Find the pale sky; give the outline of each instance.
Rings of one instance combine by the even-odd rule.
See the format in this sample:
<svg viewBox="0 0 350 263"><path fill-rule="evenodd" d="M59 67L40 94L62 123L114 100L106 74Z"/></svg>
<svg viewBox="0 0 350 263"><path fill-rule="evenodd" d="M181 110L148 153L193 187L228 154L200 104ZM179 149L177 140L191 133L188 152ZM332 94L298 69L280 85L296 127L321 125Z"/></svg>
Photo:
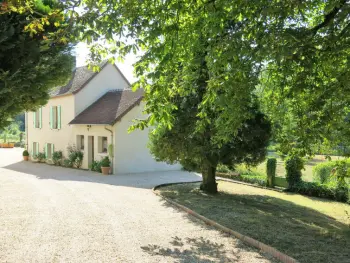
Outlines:
<svg viewBox="0 0 350 263"><path fill-rule="evenodd" d="M135 82L137 80L136 79L133 74L133 66L132 66L137 60L137 59L136 55L132 54L128 55L127 55L123 63L119 62L116 62L116 64L121 71L124 75L129 81L131 83ZM84 43L79 43L76 48L76 66L78 67L86 65L86 61L88 57L89 51L88 46Z"/></svg>

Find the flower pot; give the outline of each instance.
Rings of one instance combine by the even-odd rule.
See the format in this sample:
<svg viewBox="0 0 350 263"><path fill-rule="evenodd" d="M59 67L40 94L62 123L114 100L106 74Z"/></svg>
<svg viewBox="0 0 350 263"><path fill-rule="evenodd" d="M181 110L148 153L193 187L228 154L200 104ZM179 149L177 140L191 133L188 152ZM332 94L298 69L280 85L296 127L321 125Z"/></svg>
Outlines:
<svg viewBox="0 0 350 263"><path fill-rule="evenodd" d="M29 157L30 156L23 156L23 160L26 161L28 161Z"/></svg>
<svg viewBox="0 0 350 263"><path fill-rule="evenodd" d="M110 167L101 167L102 173L104 175L108 175L110 171Z"/></svg>

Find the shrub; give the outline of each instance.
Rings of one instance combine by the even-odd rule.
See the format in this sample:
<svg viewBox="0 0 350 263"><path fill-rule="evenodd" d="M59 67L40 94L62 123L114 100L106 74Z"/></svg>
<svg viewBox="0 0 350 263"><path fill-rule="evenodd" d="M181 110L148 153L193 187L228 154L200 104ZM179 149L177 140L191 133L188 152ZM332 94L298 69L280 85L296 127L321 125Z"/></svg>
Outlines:
<svg viewBox="0 0 350 263"><path fill-rule="evenodd" d="M45 153L40 152L38 153L35 155L34 154L34 159L35 159L39 162L44 162L46 159Z"/></svg>
<svg viewBox="0 0 350 263"><path fill-rule="evenodd" d="M16 142L15 144L14 142L14 147L24 148L25 145L24 142Z"/></svg>
<svg viewBox="0 0 350 263"><path fill-rule="evenodd" d="M63 166L65 167L69 167L69 168L73 167L73 164L70 159L63 159Z"/></svg>
<svg viewBox="0 0 350 263"><path fill-rule="evenodd" d="M62 151L57 151L53 152L52 156L52 160L55 165L62 165L63 154Z"/></svg>
<svg viewBox="0 0 350 263"><path fill-rule="evenodd" d="M22 154L24 156L29 156L29 152L26 150L24 150Z"/></svg>
<svg viewBox="0 0 350 263"><path fill-rule="evenodd" d="M329 182L331 176L331 172L332 170L335 166L335 162L334 161L330 161L328 162L320 163L313 168L313 181L318 182L322 184Z"/></svg>
<svg viewBox="0 0 350 263"><path fill-rule="evenodd" d="M97 161L94 160L94 161L90 164L89 169L92 171L101 172L99 173L103 172L101 170L101 162Z"/></svg>
<svg viewBox="0 0 350 263"><path fill-rule="evenodd" d="M295 155L292 155L287 158L285 162L286 174L286 178L290 188L293 188L294 185L300 183L301 181L302 172L301 171L304 167L304 163L303 159Z"/></svg>
<svg viewBox="0 0 350 263"><path fill-rule="evenodd" d="M110 161L108 157L107 156L103 158L100 163L101 165L101 167L110 167Z"/></svg>
<svg viewBox="0 0 350 263"><path fill-rule="evenodd" d="M267 181L267 186L273 187L275 185L275 181L276 169L277 162L276 158L269 158L267 161L266 167Z"/></svg>
<svg viewBox="0 0 350 263"><path fill-rule="evenodd" d="M74 146L69 146L67 147L68 155L68 159L70 162L72 166L71 167L75 166L76 168L80 168L82 164L84 153L79 150L73 145Z"/></svg>
<svg viewBox="0 0 350 263"><path fill-rule="evenodd" d="M288 191L289 191L310 196L325 198L327 198L343 202L346 202L348 199L348 187L346 190L343 188L339 189L341 188L329 187L328 185L317 183L319 182L298 182L288 189Z"/></svg>
<svg viewBox="0 0 350 263"><path fill-rule="evenodd" d="M332 181L332 177L331 175L332 169L336 167L337 165L337 161L330 161L322 163L321 163L317 165L313 168L313 180L322 184L331 182ZM345 162L347 167L350 167L350 159L346 159Z"/></svg>
<svg viewBox="0 0 350 263"><path fill-rule="evenodd" d="M77 151L76 153L76 157L74 163L77 168L80 168L82 164L84 155L85 154L81 151Z"/></svg>

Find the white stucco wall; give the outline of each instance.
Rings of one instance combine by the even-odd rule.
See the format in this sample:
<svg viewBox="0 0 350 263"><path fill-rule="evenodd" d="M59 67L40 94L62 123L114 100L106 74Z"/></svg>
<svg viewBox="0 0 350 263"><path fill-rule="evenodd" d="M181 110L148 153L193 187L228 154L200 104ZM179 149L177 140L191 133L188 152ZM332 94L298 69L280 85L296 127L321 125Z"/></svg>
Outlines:
<svg viewBox="0 0 350 263"><path fill-rule="evenodd" d="M87 83L85 87L75 94L75 114L77 115L80 113L108 91L111 90L128 88L128 84L117 69L112 64L108 64L91 80Z"/></svg>
<svg viewBox="0 0 350 263"><path fill-rule="evenodd" d="M84 157L83 161L82 168L87 169L89 168L89 144L88 140L89 136L94 136L94 160L99 161L104 157L109 155L107 154L109 153L98 153L98 137L101 136L107 137L108 146L112 142L111 133L104 128L107 128L113 131L113 127L106 125L91 125L91 128L86 125L72 125L72 135L76 145L78 145L76 141L77 135L84 135Z"/></svg>
<svg viewBox="0 0 350 263"><path fill-rule="evenodd" d="M136 130L130 133L127 132L128 128L133 124L132 120L136 118L140 119L145 117L142 113L144 103L139 104L141 105L135 107L118 122L115 125L115 146L114 144L115 157L114 174L130 173L149 172L156 171L181 170L181 165L169 165L163 162L157 162L151 154L147 146L148 142L148 129L142 130Z"/></svg>
<svg viewBox="0 0 350 263"><path fill-rule="evenodd" d="M48 104L42 107L42 128L34 128L33 121L33 112L27 112L27 127L28 149L31 153L32 149L33 142L38 142L40 152L44 152L44 147L46 143L53 143L55 151L61 150L66 156L66 149L69 144L75 143L73 140L73 131L72 126L67 125L74 117L74 97L75 96L71 95L64 96L53 98L48 101ZM61 129L50 129L50 106L61 106Z"/></svg>

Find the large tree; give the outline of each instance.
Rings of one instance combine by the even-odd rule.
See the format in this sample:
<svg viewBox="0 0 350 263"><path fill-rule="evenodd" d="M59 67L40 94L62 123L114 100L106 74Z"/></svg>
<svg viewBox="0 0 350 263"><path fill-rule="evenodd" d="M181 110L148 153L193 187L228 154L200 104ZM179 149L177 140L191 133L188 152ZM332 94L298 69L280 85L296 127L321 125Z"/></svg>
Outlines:
<svg viewBox="0 0 350 263"><path fill-rule="evenodd" d="M177 109L172 112L174 119L172 124L173 128L168 130L167 126L161 125L156 127L157 131L150 134L150 149L158 161L165 161L172 164L178 162L182 164L185 169L193 171L200 171L202 174L202 180L201 189L207 192L213 193L217 193L217 186L215 178L216 171L218 164L224 164L233 168L238 164L244 163L250 165L257 165L265 159L267 146L269 141L271 129L270 122L266 119L265 115L260 112L256 103L254 103L247 109L250 113L251 117L243 122L242 126L238 130L235 136L224 143L219 144L212 140L218 131L216 126L208 123L203 131L198 131L196 124L198 117L198 106L201 101L203 92L199 89L196 93L192 93L184 97L175 97L173 102L177 105ZM215 113L212 113L210 118L213 124L216 117Z"/></svg>
<svg viewBox="0 0 350 263"><path fill-rule="evenodd" d="M57 2L53 1L1 1L0 24L0 129L9 124L10 118L14 117L18 114L26 110L34 110L37 106L45 104L49 97L47 92L53 87L64 84L70 78L74 62L74 58L71 54L72 46L68 41L67 35L71 32L71 25L68 24L61 5Z"/></svg>

